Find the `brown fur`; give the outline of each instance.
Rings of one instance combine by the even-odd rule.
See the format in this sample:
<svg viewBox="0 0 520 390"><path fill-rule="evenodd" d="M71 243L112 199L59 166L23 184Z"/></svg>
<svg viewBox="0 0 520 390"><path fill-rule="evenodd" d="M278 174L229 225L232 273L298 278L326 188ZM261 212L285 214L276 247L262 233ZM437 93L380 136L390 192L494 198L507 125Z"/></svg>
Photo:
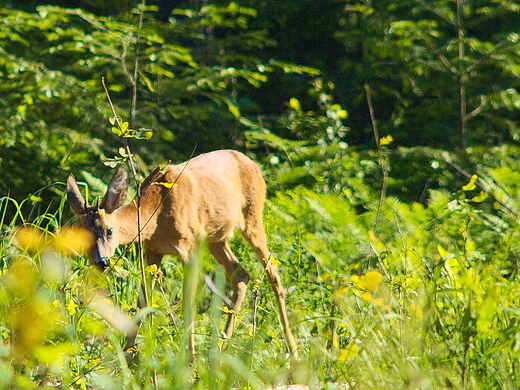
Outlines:
<svg viewBox="0 0 520 390"><path fill-rule="evenodd" d="M286 340L293 356L297 356L297 347L289 326L285 305L284 291L276 267L270 260L262 219L265 196L265 183L257 165L243 154L228 149L204 154L182 164L155 169L143 183L140 204L143 242L148 263L159 265L164 254L176 255L184 265L195 253L199 239L206 241L210 252L224 268L234 292L232 300L233 310L229 316L225 332L228 339L233 334L236 318L236 313L240 310L245 296L249 276L230 249L227 240L235 228L240 231L265 269L270 284L275 295ZM120 169L111 180L99 210L88 209L72 174L67 181L67 198L74 212L80 216L84 226L93 232L96 238L96 244L90 255L95 264L106 267L109 257L113 255L116 246L133 242L137 235L137 210L135 201L122 207L126 194L127 171ZM176 183L170 188L160 183ZM193 325L193 314L187 319ZM135 341L135 337L129 337L128 343ZM193 335L189 340L193 347Z"/></svg>

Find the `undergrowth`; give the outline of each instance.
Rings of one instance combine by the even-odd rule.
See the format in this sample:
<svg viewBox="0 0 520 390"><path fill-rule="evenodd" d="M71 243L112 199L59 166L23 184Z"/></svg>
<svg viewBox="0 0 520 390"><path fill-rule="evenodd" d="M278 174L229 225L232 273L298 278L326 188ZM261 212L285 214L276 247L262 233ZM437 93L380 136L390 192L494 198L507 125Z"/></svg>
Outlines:
<svg viewBox="0 0 520 390"><path fill-rule="evenodd" d="M376 201L365 204L366 212L359 213L342 195L322 194L300 187L273 196L266 205L265 222L270 248L280 265L292 327L298 340L301 361L289 361L271 292L261 268L240 238L233 239L233 248L252 277L246 306L238 315L237 331L224 350L221 336L226 314L220 294L227 294L223 274L203 246L200 251L196 276L196 354L191 362L186 353L186 333L181 315L184 270L174 258L166 257L160 269L149 267L145 270L151 286L151 299L145 312L138 310L137 299L141 274L136 254L128 250L107 274L98 274L82 254L82 232L66 224L63 202L57 212L46 212L29 222L19 213L15 221L4 221L0 246L0 329L2 340L0 348L0 388L21 389L46 388L105 389L259 389L293 383L305 384L314 389L460 389L519 388L520 288L517 276L519 226L516 217L518 187L506 168L485 168L456 191L432 190L427 204L403 203L387 196L380 208ZM124 353L124 324L138 316L146 319L140 331L134 360L127 364ZM0 200L2 214L19 204L6 196Z"/></svg>

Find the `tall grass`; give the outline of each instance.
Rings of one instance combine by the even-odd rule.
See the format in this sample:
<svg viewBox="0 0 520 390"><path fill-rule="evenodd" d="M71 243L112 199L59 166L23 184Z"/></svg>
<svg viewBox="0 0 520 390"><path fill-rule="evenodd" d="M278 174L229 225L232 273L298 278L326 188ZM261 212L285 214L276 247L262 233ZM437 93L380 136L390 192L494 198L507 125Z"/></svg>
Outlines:
<svg viewBox="0 0 520 390"><path fill-rule="evenodd" d="M288 361L285 343L269 286L249 247L238 238L231 244L252 277L247 304L239 314L235 336L225 344L221 337L226 314L220 294L226 294L225 276L203 246L190 269L183 269L174 258L166 257L160 269L150 267L145 270L152 290L149 307L140 312L136 300L142 277L136 254L128 250L108 274L97 273L81 253L82 233L65 227L63 203L57 211L28 218L19 214L11 222L4 218L0 246L0 333L3 341L0 347L0 387L14 389L51 388L107 389L260 389L293 383L305 384L313 389L465 389L518 388L520 286L515 277L519 227L514 217L494 211L463 189L454 195L433 192L429 206L402 204L388 197L381 208L378 233L372 230L380 205L367 205L368 211L360 215L337 195L319 195L308 190L298 189L274 197L267 204L265 222L271 249L280 265L292 325L298 339L301 361ZM124 340L120 324L138 316L143 319L133 361L125 361ZM189 357L187 349L187 328L180 313L184 304L195 310L195 356ZM10 198L0 199L0 215L19 204ZM203 276L212 281L213 294Z"/></svg>

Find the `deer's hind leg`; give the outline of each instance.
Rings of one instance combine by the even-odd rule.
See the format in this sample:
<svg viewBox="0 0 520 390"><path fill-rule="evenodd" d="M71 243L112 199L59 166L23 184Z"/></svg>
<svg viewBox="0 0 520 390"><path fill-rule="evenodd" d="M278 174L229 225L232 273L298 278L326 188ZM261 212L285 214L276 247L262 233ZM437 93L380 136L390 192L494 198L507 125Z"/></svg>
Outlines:
<svg viewBox="0 0 520 390"><path fill-rule="evenodd" d="M264 268L272 290L275 296L279 312L281 323L286 341L294 358L298 358L297 347L295 340L289 326L289 322L286 309L285 298L285 294L278 271L277 265L273 264L273 259L267 247L266 238L262 220L262 207L258 204L254 204L247 208L244 213L245 219L245 224L244 228L241 232L243 236L251 246L258 259Z"/></svg>
<svg viewBox="0 0 520 390"><path fill-rule="evenodd" d="M241 265L231 250L227 241L224 240L220 241L207 243L210 251L216 259L224 268L226 274L229 280L234 293L232 299L232 310L228 317L225 333L227 338L231 337L233 333L236 321L236 315L240 310L244 300L247 289L247 283L249 282L250 276Z"/></svg>

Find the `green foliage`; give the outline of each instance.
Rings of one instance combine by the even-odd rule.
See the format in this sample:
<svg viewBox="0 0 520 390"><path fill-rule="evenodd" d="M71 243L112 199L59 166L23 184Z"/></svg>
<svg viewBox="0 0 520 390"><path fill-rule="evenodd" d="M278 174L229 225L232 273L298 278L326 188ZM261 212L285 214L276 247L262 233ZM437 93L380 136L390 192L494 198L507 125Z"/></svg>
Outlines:
<svg viewBox="0 0 520 390"><path fill-rule="evenodd" d="M91 1L82 10L43 6L30 12L12 8L0 10L4 22L0 27L0 153L0 362L2 388L220 389L273 387L293 382L316 388L390 389L417 388L442 389L518 388L519 292L519 149L514 144L518 130L517 3L510 1L326 1L278 2L247 0L239 2L205 2L199 9L177 9L167 25L153 20L154 8L128 10L129 2L120 2L126 10L109 17L100 2ZM219 337L226 309L203 281L203 273L217 291L224 291L223 275L202 248L196 273L196 354L190 363L186 355L186 333L180 313L184 270L170 257L159 268L138 266L134 250L125 250L108 275L97 275L81 254L82 234L64 226L63 179L69 171L82 171L92 197L103 194L103 165L116 166L132 157L138 168L187 157L197 143L199 152L223 147L248 148L263 164L269 192L265 220L270 248L281 269L292 325L298 338L301 362L286 361L284 342L263 270L240 239L231 244L252 277L250 296L238 318L237 332L224 352ZM120 325L145 316L134 361L128 365L121 348L124 332ZM138 312L136 294L144 277L149 285L149 307ZM369 148L375 124L381 131L380 152ZM372 93L376 122L367 114L366 85ZM100 79L105 79L115 113L107 102Z"/></svg>
<svg viewBox="0 0 520 390"><path fill-rule="evenodd" d="M263 31L249 29L249 20L255 16L255 10L231 3L225 6L208 5L195 12L189 10L183 11L184 22L168 27L155 21L153 8L143 9L143 27L139 28L139 11L123 13L115 17L97 16L82 10L43 6L33 13L10 9L0 9L4 22L0 28L0 77L0 113L5 120L0 125L0 170L2 174L0 192L20 199L50 183L60 180L71 170L90 165L95 175L103 175L96 156L113 155L119 148L116 136L107 125L106 118L111 116L101 81L105 80L118 116L128 116L131 129L153 129L155 136L147 142L135 141L133 147L143 159L140 169L150 164L187 158L196 146L199 152L234 146L233 139L239 140L241 136L237 118L249 103L247 91L264 83L271 72L305 72L310 71L291 64L263 62L252 54L269 43ZM47 203L55 194L45 194L41 195ZM141 131L143 137L147 139L148 131ZM138 105L131 106L135 96Z"/></svg>
<svg viewBox="0 0 520 390"><path fill-rule="evenodd" d="M392 197L378 198L379 190L367 186L364 176L345 182L342 191L322 191L320 182L313 188L284 184L285 191L276 191L266 205L265 222L270 247L285 283L291 323L298 338L301 362L286 362L284 341L265 274L245 243L237 239L232 245L252 277L250 296L238 318L237 330L226 351L220 351L218 335L224 320L221 299L204 286L202 273L214 282L213 290L224 291L223 276L205 250L201 251L199 271L196 276L196 355L190 364L186 359L186 340L180 311L184 270L175 260L167 258L161 268L146 267L145 274L150 286L150 308L137 312L137 294L142 276L133 251L125 251L108 275L98 275L80 255L81 232L62 228L61 212L39 214L33 223L19 230L13 225L29 219L21 207L16 221L2 220L5 227L0 246L0 333L4 343L0 363L5 374L1 380L22 389L55 385L74 388L142 388L149 389L262 388L295 382L318 388L340 388L347 385L360 389L401 389L409 386L431 388L517 388L520 382L516 375L518 356L517 339L520 332L517 270L520 248L517 244L520 229L516 215L518 207L517 150L509 146L493 149L468 150L466 166L474 168L456 187L431 189L423 204L402 202ZM120 324L137 315L147 317L139 335L135 361L128 365L124 359ZM452 167L463 163L461 157L436 155ZM0 199L2 216L8 203L17 204L13 199ZM360 155L351 155L351 166L361 166ZM368 194L354 202L352 194Z"/></svg>
<svg viewBox="0 0 520 390"><path fill-rule="evenodd" d="M258 7L260 18L255 22L268 28L270 35L281 45L266 49L266 55L315 67L337 86L337 95L350 116L349 125L352 131L349 137L350 144L371 145L369 116L364 86L368 84L373 91L376 115L382 134L391 134L403 146L431 146L452 149L456 146L462 146L462 131L464 126L467 146L479 143L498 143L517 138L517 114L511 111L517 100L518 82L517 20L519 9L515 1L498 2L494 0L470 2L460 0L416 1L403 0L379 1L362 0L354 1L318 1L282 2L248 0L247 4ZM294 92L287 99L302 92L293 87ZM286 93L275 89L278 94Z"/></svg>
<svg viewBox="0 0 520 390"><path fill-rule="evenodd" d="M381 225L374 234L375 207L359 216L336 196L321 195L302 189L272 198L268 221L281 218L279 225L269 227L275 250L284 250L288 267L299 271L284 276L292 279L296 289L289 296L292 306L301 309L295 313L301 332L309 336L309 352L323 361L318 371L325 377L348 383L357 388L402 388L411 385L443 389L448 382L452 388L491 388L499 386L516 387L518 379L507 374L513 368L516 355L512 335L519 331L516 318L518 280L510 277L517 267L511 239L519 227L510 211L495 205L495 210L489 209L472 195L478 178L474 177L453 197L444 192L433 191L428 206L401 203L389 198L384 203ZM383 276L383 283L375 289L360 281L360 275L369 275L372 269L378 269ZM327 353L317 353L324 345L328 346Z"/></svg>

